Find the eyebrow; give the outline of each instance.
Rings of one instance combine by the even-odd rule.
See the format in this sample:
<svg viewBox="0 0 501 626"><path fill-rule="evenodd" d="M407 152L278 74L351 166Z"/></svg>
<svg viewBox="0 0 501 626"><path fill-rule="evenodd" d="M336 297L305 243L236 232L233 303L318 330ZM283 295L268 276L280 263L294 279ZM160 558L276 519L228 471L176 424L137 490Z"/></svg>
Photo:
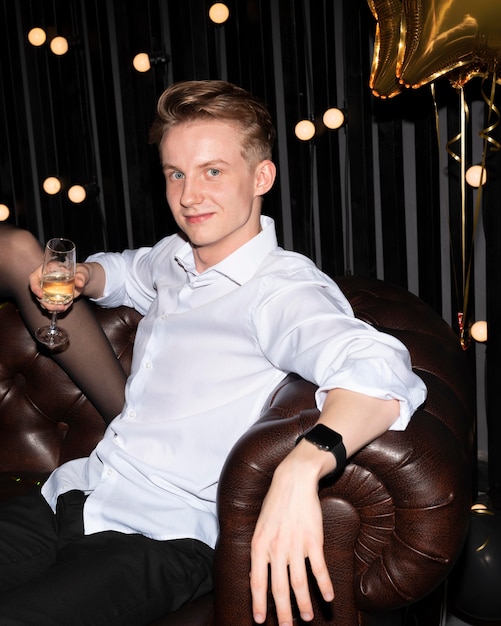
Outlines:
<svg viewBox="0 0 501 626"><path fill-rule="evenodd" d="M223 159L215 159L202 163L197 166L199 169L203 169L212 167L216 167L219 165L229 165L229 163ZM163 171L167 170L182 171L182 169L172 164L167 163L162 165L162 169Z"/></svg>

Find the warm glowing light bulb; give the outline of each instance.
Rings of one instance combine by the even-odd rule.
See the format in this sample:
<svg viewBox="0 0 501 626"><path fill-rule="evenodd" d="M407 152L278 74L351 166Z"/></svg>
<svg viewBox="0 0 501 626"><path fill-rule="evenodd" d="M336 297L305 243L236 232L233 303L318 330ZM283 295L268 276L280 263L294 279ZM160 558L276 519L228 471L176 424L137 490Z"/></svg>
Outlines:
<svg viewBox="0 0 501 626"><path fill-rule="evenodd" d="M61 189L61 181L56 177L51 176L46 178L43 182L43 188L46 193L50 195L54 195L58 193Z"/></svg>
<svg viewBox="0 0 501 626"><path fill-rule="evenodd" d="M476 503L471 506L471 510L475 512L477 512L484 513L488 511L488 507L485 504L481 503Z"/></svg>
<svg viewBox="0 0 501 626"><path fill-rule="evenodd" d="M473 187L479 187L480 184L485 185L487 178L487 174L486 170L479 165L474 165L469 168L466 172L465 177L468 184Z"/></svg>
<svg viewBox="0 0 501 626"><path fill-rule="evenodd" d="M331 108L326 110L323 116L323 122L326 127L333 130L340 128L344 123L344 113L340 109L336 108Z"/></svg>
<svg viewBox="0 0 501 626"><path fill-rule="evenodd" d="M472 325L470 330L470 334L473 339L478 342L486 342L488 337L488 330L486 321L477 321Z"/></svg>
<svg viewBox="0 0 501 626"><path fill-rule="evenodd" d="M8 207L4 204L0 204L0 221L6 221L10 214L10 211Z"/></svg>
<svg viewBox="0 0 501 626"><path fill-rule="evenodd" d="M58 36L51 40L50 45L52 52L56 55L60 56L65 54L68 50L68 42L66 38L61 36Z"/></svg>
<svg viewBox="0 0 501 626"><path fill-rule="evenodd" d="M146 72L150 70L151 66L149 56L147 53L142 52L136 55L133 60L133 65L137 72Z"/></svg>
<svg viewBox="0 0 501 626"><path fill-rule="evenodd" d="M84 201L86 197L86 191L84 187L80 185L73 185L68 191L68 198L74 203L80 203Z"/></svg>
<svg viewBox="0 0 501 626"><path fill-rule="evenodd" d="M302 120L296 124L295 129L295 133L298 139L305 141L312 139L315 134L315 125L309 120Z"/></svg>
<svg viewBox="0 0 501 626"><path fill-rule="evenodd" d="M229 10L227 6L223 3L215 3L210 7L209 12L209 16L212 21L217 24L221 24L228 20L229 14Z"/></svg>
<svg viewBox="0 0 501 626"><path fill-rule="evenodd" d="M29 31L28 35L28 39L30 43L34 46L40 46L44 44L46 40L46 33L42 28L36 27Z"/></svg>

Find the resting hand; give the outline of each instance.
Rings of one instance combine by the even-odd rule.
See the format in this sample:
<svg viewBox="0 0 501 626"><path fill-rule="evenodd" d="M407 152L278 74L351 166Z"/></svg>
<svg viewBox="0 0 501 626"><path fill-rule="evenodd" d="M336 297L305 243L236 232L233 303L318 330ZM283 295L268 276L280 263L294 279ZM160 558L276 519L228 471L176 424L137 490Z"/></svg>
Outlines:
<svg viewBox="0 0 501 626"><path fill-rule="evenodd" d="M254 618L257 623L262 623L266 620L268 579L268 571L271 571L271 587L280 626L292 626L292 615L290 601L290 588L292 588L303 621L310 621L314 618L308 585L305 560L308 559L319 589L325 601L331 601L335 595L324 557L322 513L318 496L318 480L334 470L336 462L333 455L320 451L304 439L289 454L276 469L268 494L264 500L251 545L251 584ZM385 432L398 417L400 408L398 400L383 400L344 389L333 389L327 393L321 416L323 423L342 434L348 457Z"/></svg>
<svg viewBox="0 0 501 626"><path fill-rule="evenodd" d="M327 601L331 601L335 595L325 560L323 546L323 528L321 508L318 496L318 474L314 468L307 467L294 459L295 455L291 453L277 469L261 510L251 545L251 567L250 582L253 601L254 620L259 624L265 621L267 608L268 570L271 576L271 587L280 626L292 626L293 621L290 599L290 589L292 588L302 619L309 622L314 618L307 576L306 559L308 559L322 596Z"/></svg>

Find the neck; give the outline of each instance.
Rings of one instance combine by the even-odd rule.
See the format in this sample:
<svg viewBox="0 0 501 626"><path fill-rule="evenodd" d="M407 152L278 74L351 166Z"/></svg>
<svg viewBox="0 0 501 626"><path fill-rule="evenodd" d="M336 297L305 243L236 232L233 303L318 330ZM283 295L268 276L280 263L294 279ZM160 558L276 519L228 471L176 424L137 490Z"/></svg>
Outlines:
<svg viewBox="0 0 501 626"><path fill-rule="evenodd" d="M235 237L235 233L224 241L217 242L217 245L205 245L199 246L192 244L195 266L198 272L201 273L209 269L222 261L255 237L262 230L261 225L259 220L255 227L242 231L238 237Z"/></svg>

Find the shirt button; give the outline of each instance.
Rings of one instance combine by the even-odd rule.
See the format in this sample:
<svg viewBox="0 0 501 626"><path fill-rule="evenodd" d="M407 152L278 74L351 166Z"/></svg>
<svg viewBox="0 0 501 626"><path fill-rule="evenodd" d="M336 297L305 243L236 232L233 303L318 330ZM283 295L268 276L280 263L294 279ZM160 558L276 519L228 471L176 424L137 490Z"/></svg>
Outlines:
<svg viewBox="0 0 501 626"><path fill-rule="evenodd" d="M113 474L113 470L112 469L108 469L107 471L107 475L110 476L114 475Z"/></svg>
<svg viewBox="0 0 501 626"><path fill-rule="evenodd" d="M136 416L136 411L132 410L129 410L128 413L129 418L135 418Z"/></svg>
<svg viewBox="0 0 501 626"><path fill-rule="evenodd" d="M146 362L145 365L146 369L151 369L152 367L152 363L150 362Z"/></svg>

